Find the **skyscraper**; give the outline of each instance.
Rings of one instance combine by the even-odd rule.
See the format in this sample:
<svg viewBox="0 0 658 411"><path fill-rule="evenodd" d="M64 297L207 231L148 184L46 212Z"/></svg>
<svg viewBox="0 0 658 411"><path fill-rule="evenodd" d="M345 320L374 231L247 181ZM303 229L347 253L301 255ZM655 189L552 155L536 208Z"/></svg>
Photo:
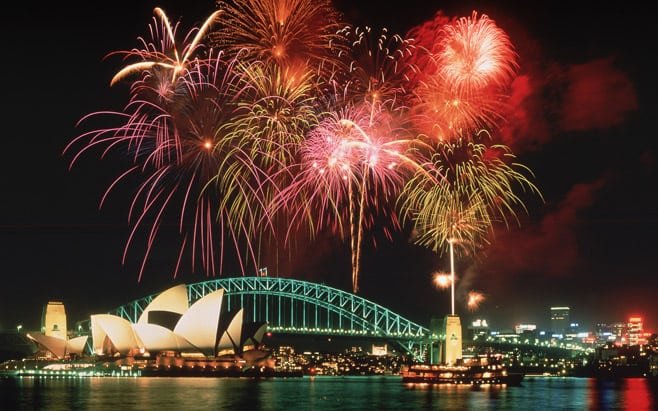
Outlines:
<svg viewBox="0 0 658 411"><path fill-rule="evenodd" d="M643 322L641 317L637 316L632 316L629 320L627 327L628 339L628 345L640 345L644 343L644 339L642 338L643 326Z"/></svg>

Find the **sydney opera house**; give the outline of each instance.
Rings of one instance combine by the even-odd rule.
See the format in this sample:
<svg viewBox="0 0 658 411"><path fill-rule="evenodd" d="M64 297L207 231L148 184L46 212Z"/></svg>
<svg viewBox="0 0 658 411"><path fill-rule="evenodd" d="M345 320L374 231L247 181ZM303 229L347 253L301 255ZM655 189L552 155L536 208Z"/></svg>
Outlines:
<svg viewBox="0 0 658 411"><path fill-rule="evenodd" d="M179 355L214 357L230 354L240 355L249 350L257 349L261 343L266 327L266 323L243 323L243 309L233 312L227 312L221 308L225 290L220 289L204 296L189 306L186 285L178 285L159 294L144 310L135 324L123 318L108 314L91 315L91 329L93 344L93 353L99 356L138 356L147 354L154 355L167 352Z"/></svg>
<svg viewBox="0 0 658 411"><path fill-rule="evenodd" d="M37 343L41 352L47 352L49 357L56 359L69 358L73 353L77 356L88 355L102 361L119 361L140 362L156 366L209 366L238 366L244 369L254 365L266 365L269 353L261 348L267 323L244 323L242 308L231 313L223 308L224 290L220 289L204 296L190 305L186 285L182 284L173 287L157 295L145 308L135 323L113 314L91 314L90 328L91 340L86 336L68 338L65 326L66 321L62 307L55 306L49 317L61 325L47 324L45 333L32 333L29 337ZM60 332L53 336L52 329ZM90 352L84 353L85 346Z"/></svg>

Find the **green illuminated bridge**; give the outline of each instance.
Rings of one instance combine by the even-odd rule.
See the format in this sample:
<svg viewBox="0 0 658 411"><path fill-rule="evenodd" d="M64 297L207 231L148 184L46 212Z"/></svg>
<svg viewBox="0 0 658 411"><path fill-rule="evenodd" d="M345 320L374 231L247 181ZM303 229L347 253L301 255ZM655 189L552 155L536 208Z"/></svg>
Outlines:
<svg viewBox="0 0 658 411"><path fill-rule="evenodd" d="M224 288L224 303L228 312L244 308L244 322L267 322L269 331L277 333L370 338L395 344L419 360L426 357L432 344L444 339L442 335L431 334L429 329L405 318L378 304L348 292L324 285L295 279L266 277L237 277L210 280L187 285L188 300L190 305L205 295ZM154 294L128 303L108 313L135 323L146 308L158 294ZM472 342L477 345L495 346L500 344L490 341ZM514 345L526 345L540 348L537 344L521 343L517 341ZM82 325L87 320L78 324L84 329L89 327Z"/></svg>
<svg viewBox="0 0 658 411"><path fill-rule="evenodd" d="M210 280L187 285L188 300L191 304L205 295L220 289L224 289L224 303L229 311L244 308L244 322L268 322L268 331L291 334L313 334L327 336L369 337L396 343L409 353L419 358L424 355L431 338L429 329L411 321L395 313L380 305L351 293L324 285L295 279L266 277L237 277ZM128 303L109 312L135 323L146 307L158 294L154 294Z"/></svg>

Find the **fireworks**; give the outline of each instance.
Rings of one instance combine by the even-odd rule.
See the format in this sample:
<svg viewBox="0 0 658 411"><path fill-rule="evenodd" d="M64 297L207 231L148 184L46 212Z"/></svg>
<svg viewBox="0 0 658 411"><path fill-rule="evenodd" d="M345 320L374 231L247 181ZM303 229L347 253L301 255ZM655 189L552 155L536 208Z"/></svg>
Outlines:
<svg viewBox="0 0 658 411"><path fill-rule="evenodd" d="M479 306L484 299L484 295L476 291L470 291L468 295L468 300L467 304L468 308L472 311L475 311Z"/></svg>
<svg viewBox="0 0 658 411"><path fill-rule="evenodd" d="M132 174L138 174L143 179L131 203L128 219L132 228L124 253L124 263L131 243L135 240L140 229L147 230L147 242L140 272L141 277L156 237L163 222L172 217L177 218L181 241L181 250L175 270L176 274L185 250L190 246L193 270L197 255L201 259L204 271L215 273L216 236L223 242L223 234L228 231L236 242L252 233L254 224L233 208L233 204L225 200L246 193L245 187L232 180L218 181L217 175L234 176L233 170L239 168L242 176L257 173L235 147L229 145L224 136L224 125L232 120L236 91L242 80L235 69L235 62L224 61L221 55L214 56L211 51L204 59L190 53L193 48L198 49L193 42L185 48L184 59L175 61L185 63L172 70L172 65L157 62L167 60L167 55L178 55L174 41L176 30L171 28L163 11L156 9L164 28L152 28L155 37L140 50L128 54L145 60L128 66L115 75L113 83L129 72L138 78L131 85L130 102L122 113L92 113L91 117L109 114L124 122L120 126L88 132L73 140L65 149L65 153L81 147L72 160L71 165L85 152L96 146L105 147L105 152L120 150L130 154L134 165L119 176L106 192L104 199L115 186ZM214 20L218 13L213 13L207 22ZM161 51L156 48L155 44L164 46Z"/></svg>
<svg viewBox="0 0 658 411"><path fill-rule="evenodd" d="M403 102L409 87L409 80L414 68L408 63L415 49L411 41L396 34L389 33L387 29L382 29L377 36L371 27L364 28L347 26L339 32L346 40L350 47L350 51L337 53L343 59L348 69L342 76L338 72L338 81L344 88L349 90L349 96L355 104L365 102L373 106L384 105L391 111L398 109Z"/></svg>
<svg viewBox="0 0 658 411"><path fill-rule="evenodd" d="M236 0L231 2L217 1L218 9L223 11L222 22L210 36L210 45L234 57L240 55L242 59L250 61L260 61L268 65L276 64L285 70L307 70L317 73L325 80L330 79L338 67L339 61L328 50L338 53L347 48L337 32L342 25L339 13L334 9L329 0Z"/></svg>
<svg viewBox="0 0 658 411"><path fill-rule="evenodd" d="M430 160L422 165L429 172L425 173L418 172L407 182L400 197L401 207L419 233L416 242L437 251L447 252L449 240L454 239L461 250L475 255L482 244L486 242L495 221L502 221L508 223L509 218L516 219L516 208L524 208L523 200L515 193L519 189L540 195L539 191L524 172L530 172L525 167L513 161L515 157L506 146L460 140L454 143L443 143L438 145L436 151L432 152Z"/></svg>
<svg viewBox="0 0 658 411"><path fill-rule="evenodd" d="M437 272L434 276L434 282L437 287L444 289L450 287L451 283L451 275L448 273Z"/></svg>
<svg viewBox="0 0 658 411"><path fill-rule="evenodd" d="M516 53L507 35L486 15L478 17L474 11L471 17L448 21L440 14L435 20L437 25L428 26L416 33L421 35L419 45L428 55L418 63L424 70L415 83L413 107L415 125L420 132L434 140L446 140L463 137L483 127L494 127L501 118L504 111L507 92L517 70ZM432 34L430 28L436 30Z"/></svg>
<svg viewBox="0 0 658 411"><path fill-rule="evenodd" d="M96 112L82 118L81 123L108 116L120 125L84 132L70 142L63 153L72 155L71 164L98 146L104 155L117 151L132 162L108 188L100 204L118 184L138 180L127 218L132 226L124 253L146 230L146 247L140 271L141 277L161 226L174 217L181 237L175 274L189 255L194 271L198 260L207 276L220 272L231 245L243 274L267 263L263 256L291 246L291 237L301 233L311 238L327 230L350 244L353 292L358 292L362 242L376 224L389 237L407 223L418 233L413 242L441 254L454 245L462 256L475 256L488 245L495 222L516 219L516 210L525 207L518 191L540 194L529 178L530 171L517 162L507 147L490 143L488 134L479 128L496 126L507 89L516 72L515 53L506 35L486 16L451 19L439 16L415 40L382 30L377 32L343 23L340 15L327 0L240 0L217 3L218 7L199 28L193 28L179 41L179 24L172 26L164 11L156 7L149 41L140 37L141 48L113 53L123 55L127 64L111 79L111 85L129 83L128 102L122 111Z"/></svg>
<svg viewBox="0 0 658 411"><path fill-rule="evenodd" d="M152 26L154 32L154 38L159 40L159 42L143 42L144 49L126 52L122 52L126 58L133 57L140 57L143 61L131 64L125 67L116 74L111 81L111 86L130 74L143 72L157 66L171 71L171 83L175 82L176 78L183 72L190 61L190 57L197 51L196 48L200 46L200 41L221 13L221 10L216 11L209 16L196 34L191 42L185 45L182 58L180 58L176 43L175 30L172 26L165 12L160 8L155 7L154 12L160 19L161 23L160 27L156 24ZM188 34L187 39L193 32L193 31ZM159 43L161 49L157 48Z"/></svg>
<svg viewBox="0 0 658 411"><path fill-rule="evenodd" d="M379 110L374 114L369 104L362 104L360 109L355 107L331 114L309 133L301 148L301 163L292 183L281 191L280 198L293 213L294 220L299 222L308 221L316 232L326 227L344 236L349 236L352 253L353 289L357 292L360 251L364 229L372 226L377 210L384 213L392 211L386 207L397 194L402 185L405 166L410 160L404 155L408 140L396 138L397 132L389 127L394 123L386 111ZM397 219L391 215L393 224L397 224ZM345 235L345 229L349 227L349 235Z"/></svg>
<svg viewBox="0 0 658 411"><path fill-rule="evenodd" d="M436 46L435 53L438 72L445 81L467 94L491 87L502 88L508 87L514 77L516 69L516 54L512 45L504 31L496 26L494 22L485 15L478 17L475 11L471 17L462 17L452 24L448 24L443 27L445 33Z"/></svg>
<svg viewBox="0 0 658 411"><path fill-rule="evenodd" d="M510 218L518 221L515 209L524 207L524 203L515 191L520 189L541 196L537 188L524 173L528 169L513 162L514 156L507 147L500 145L489 146L484 143L467 140L459 140L452 143L446 142L438 143L429 160L420 165L428 172L417 172L407 181L399 199L404 214L411 223L416 234L414 242L440 253L450 252L451 272L454 273L454 254L476 258L484 249L493 233L494 222L501 221L507 224ZM451 310L454 315L454 299Z"/></svg>

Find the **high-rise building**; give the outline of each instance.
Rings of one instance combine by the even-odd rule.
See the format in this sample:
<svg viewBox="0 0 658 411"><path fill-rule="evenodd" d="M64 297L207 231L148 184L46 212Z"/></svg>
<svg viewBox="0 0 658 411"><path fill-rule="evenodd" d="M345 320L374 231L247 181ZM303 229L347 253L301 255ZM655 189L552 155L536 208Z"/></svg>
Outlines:
<svg viewBox="0 0 658 411"><path fill-rule="evenodd" d="M570 321L570 308L566 306L556 306L550 308L550 316L551 330L553 333L560 334L564 335L567 331L569 327Z"/></svg>
<svg viewBox="0 0 658 411"><path fill-rule="evenodd" d="M627 327L628 343L630 345L640 345L644 343L644 339L642 338L643 326L643 322L641 317L637 316L632 316L629 320Z"/></svg>
<svg viewBox="0 0 658 411"><path fill-rule="evenodd" d="M625 337L626 332L627 324L620 322L615 322L611 323L598 323L596 326L596 340L598 344L604 344L608 343L617 344L622 344L622 338Z"/></svg>

